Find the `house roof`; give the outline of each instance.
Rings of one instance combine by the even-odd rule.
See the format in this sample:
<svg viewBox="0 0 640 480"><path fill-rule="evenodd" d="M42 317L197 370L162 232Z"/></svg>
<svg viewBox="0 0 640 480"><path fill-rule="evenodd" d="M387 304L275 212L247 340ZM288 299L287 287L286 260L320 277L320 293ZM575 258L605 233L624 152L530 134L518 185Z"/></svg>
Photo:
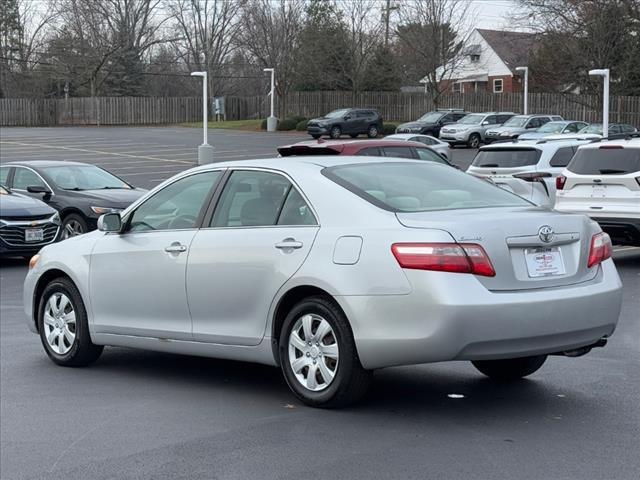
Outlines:
<svg viewBox="0 0 640 480"><path fill-rule="evenodd" d="M528 62L533 49L538 38L538 35L533 33L477 29L478 32L501 59L509 69L513 71L517 66L526 66Z"/></svg>

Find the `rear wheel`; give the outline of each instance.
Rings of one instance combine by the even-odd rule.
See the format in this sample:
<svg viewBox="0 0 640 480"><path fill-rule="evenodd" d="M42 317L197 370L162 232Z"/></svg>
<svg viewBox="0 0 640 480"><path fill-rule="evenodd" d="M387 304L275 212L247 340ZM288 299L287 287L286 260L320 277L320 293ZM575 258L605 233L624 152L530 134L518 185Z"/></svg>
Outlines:
<svg viewBox="0 0 640 480"><path fill-rule="evenodd" d="M378 127L375 125L370 125L367 132L367 136L370 138L375 138L378 136L379 132Z"/></svg>
<svg viewBox="0 0 640 480"><path fill-rule="evenodd" d="M480 139L481 141L480 135L476 133L470 135L467 144L470 148L478 148L480 144Z"/></svg>
<svg viewBox="0 0 640 480"><path fill-rule="evenodd" d="M501 360L473 361L472 364L483 374L493 379L505 381L516 380L532 374L541 368L547 357L546 355L535 356Z"/></svg>
<svg viewBox="0 0 640 480"><path fill-rule="evenodd" d="M41 340L46 352L52 361L60 365L74 367L85 366L95 361L101 355L103 348L92 343L89 334L86 310L79 291L71 281L65 278L58 278L49 283L43 291L39 304L38 327Z"/></svg>
<svg viewBox="0 0 640 480"><path fill-rule="evenodd" d="M342 134L342 131L340 127L339 126L335 126L331 128L330 133L330 137L333 139L339 139Z"/></svg>
<svg viewBox="0 0 640 480"><path fill-rule="evenodd" d="M314 407L334 408L354 403L365 394L371 382L372 372L364 369L360 363L351 331L344 313L328 298L321 296L314 296L306 299L294 306L285 319L279 341L280 361L284 376L293 393L303 402Z"/></svg>

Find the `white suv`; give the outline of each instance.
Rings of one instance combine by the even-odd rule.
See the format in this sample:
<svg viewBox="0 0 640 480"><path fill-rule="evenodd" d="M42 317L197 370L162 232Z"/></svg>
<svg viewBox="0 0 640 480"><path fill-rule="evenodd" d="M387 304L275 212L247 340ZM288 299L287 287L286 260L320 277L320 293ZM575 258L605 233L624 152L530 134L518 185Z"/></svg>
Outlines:
<svg viewBox="0 0 640 480"><path fill-rule="evenodd" d="M607 232L615 243L640 246L640 138L630 140L618 140L581 146L568 166L557 179L557 192L555 209L559 211L586 214L598 222L603 230Z"/></svg>
<svg viewBox="0 0 640 480"><path fill-rule="evenodd" d="M574 139L550 141L545 139L536 141L516 141L489 145L480 148L467 172L475 176L491 180L495 184L524 198L536 204L546 206L553 206L555 201L556 183L555 179L569 163L579 146L587 144L589 140L578 140Z"/></svg>

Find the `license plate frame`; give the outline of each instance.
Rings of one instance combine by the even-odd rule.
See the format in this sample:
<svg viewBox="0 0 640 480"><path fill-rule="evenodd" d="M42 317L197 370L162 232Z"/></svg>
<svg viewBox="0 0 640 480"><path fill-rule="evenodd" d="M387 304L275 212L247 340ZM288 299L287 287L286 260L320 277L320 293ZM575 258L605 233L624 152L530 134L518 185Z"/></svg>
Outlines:
<svg viewBox="0 0 640 480"><path fill-rule="evenodd" d="M26 243L40 242L44 241L44 229L40 228L28 228L30 229L25 229L24 234L24 238Z"/></svg>
<svg viewBox="0 0 640 480"><path fill-rule="evenodd" d="M559 247L539 247L535 248L525 249L525 259L528 276L532 278L548 277L566 275L566 270L562 253Z"/></svg>
<svg viewBox="0 0 640 480"><path fill-rule="evenodd" d="M602 198L606 197L607 189L606 185L598 184L593 184L592 187L591 197L594 198Z"/></svg>

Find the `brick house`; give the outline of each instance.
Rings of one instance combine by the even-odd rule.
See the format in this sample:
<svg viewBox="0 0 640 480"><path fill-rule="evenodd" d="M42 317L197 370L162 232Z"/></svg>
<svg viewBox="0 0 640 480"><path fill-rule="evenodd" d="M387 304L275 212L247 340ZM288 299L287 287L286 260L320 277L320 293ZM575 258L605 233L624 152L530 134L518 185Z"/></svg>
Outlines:
<svg viewBox="0 0 640 480"><path fill-rule="evenodd" d="M455 64L448 67L450 71L446 72L440 67L437 74L438 78L447 78L439 83L447 91L457 93L480 92L500 93L505 92L520 92L523 88L523 81L520 74L514 69L519 66L527 66L530 53L536 44L537 35L531 33L475 29L470 35L462 49L462 54ZM426 83L423 79L420 83Z"/></svg>

